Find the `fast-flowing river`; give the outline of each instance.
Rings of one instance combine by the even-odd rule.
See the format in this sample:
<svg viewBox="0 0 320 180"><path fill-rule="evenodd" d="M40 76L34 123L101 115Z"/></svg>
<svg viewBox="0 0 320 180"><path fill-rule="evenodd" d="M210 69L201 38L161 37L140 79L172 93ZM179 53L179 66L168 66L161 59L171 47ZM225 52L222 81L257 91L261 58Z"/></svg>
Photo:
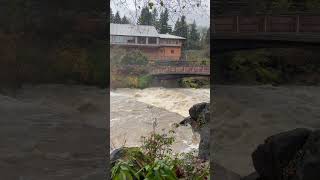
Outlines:
<svg viewBox="0 0 320 180"><path fill-rule="evenodd" d="M184 119L182 118L189 116L188 111L191 106L197 103L210 101L210 89L201 89L161 88L148 88L143 90L137 89L119 89L111 91L111 120L110 124L111 128L110 135L111 151L122 146L137 146L141 145L141 136L146 136L152 132L154 122L157 122L156 131L160 132L164 130L167 131L171 129L174 123L178 123ZM198 147L199 137L192 132L191 127L179 127L176 131L176 142L173 147L174 152L185 152Z"/></svg>

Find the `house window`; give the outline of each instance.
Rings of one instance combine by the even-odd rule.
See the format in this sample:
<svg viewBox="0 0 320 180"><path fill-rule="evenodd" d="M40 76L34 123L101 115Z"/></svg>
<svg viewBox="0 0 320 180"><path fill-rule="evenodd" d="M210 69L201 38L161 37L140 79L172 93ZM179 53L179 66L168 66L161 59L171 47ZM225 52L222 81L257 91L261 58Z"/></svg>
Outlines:
<svg viewBox="0 0 320 180"><path fill-rule="evenodd" d="M111 42L116 43L135 43L135 37L131 36L112 36L111 41Z"/></svg>
<svg viewBox="0 0 320 180"><path fill-rule="evenodd" d="M138 44L146 44L146 37L138 37Z"/></svg>
<svg viewBox="0 0 320 180"><path fill-rule="evenodd" d="M174 54L174 50L171 50L171 54Z"/></svg>
<svg viewBox="0 0 320 180"><path fill-rule="evenodd" d="M149 37L148 40L148 44L157 44L157 38L155 37Z"/></svg>
<svg viewBox="0 0 320 180"><path fill-rule="evenodd" d="M127 37L127 43L129 43L134 44L135 42L135 37Z"/></svg>

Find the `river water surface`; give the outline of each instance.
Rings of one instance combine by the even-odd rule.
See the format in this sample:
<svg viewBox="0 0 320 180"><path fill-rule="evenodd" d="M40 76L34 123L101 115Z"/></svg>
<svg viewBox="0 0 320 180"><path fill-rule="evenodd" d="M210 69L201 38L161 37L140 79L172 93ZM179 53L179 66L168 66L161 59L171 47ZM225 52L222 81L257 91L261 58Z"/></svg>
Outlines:
<svg viewBox="0 0 320 180"><path fill-rule="evenodd" d="M111 120L110 124L111 128L110 130L111 139L110 137L111 150L124 146L137 146L141 145L141 136L146 136L152 132L154 121L158 122L157 123L156 131L161 132L164 128L166 132L172 127L174 123L178 123L184 119L182 118L189 116L188 110L194 104L202 102L209 102L210 98L210 89L188 89L174 88L149 88L141 90L139 89L125 89L117 89L111 91ZM194 148L198 148L199 138L198 136L193 134L191 127L179 127L176 131L176 142L173 147L174 152L183 152L188 151Z"/></svg>

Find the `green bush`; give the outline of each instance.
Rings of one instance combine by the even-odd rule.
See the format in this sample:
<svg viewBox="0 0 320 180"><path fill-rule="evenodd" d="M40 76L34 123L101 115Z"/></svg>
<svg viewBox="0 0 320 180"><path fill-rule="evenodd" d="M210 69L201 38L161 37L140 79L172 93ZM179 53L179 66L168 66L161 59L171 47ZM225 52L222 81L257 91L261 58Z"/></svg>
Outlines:
<svg viewBox="0 0 320 180"><path fill-rule="evenodd" d="M151 84L152 80L152 76L148 75L144 75L144 76L139 77L138 82L138 87L143 89L144 88L150 87L148 86Z"/></svg>
<svg viewBox="0 0 320 180"><path fill-rule="evenodd" d="M121 87L140 88L145 88L149 86L152 81L152 76L148 76L148 59L144 54L137 50L131 51L127 51L123 49L119 48L111 48L110 53L111 73L110 71L111 79L111 84L113 88Z"/></svg>
<svg viewBox="0 0 320 180"><path fill-rule="evenodd" d="M191 78L183 78L179 81L180 87L187 88L202 88L210 85L210 80L206 78L195 78L189 77Z"/></svg>
<svg viewBox="0 0 320 180"><path fill-rule="evenodd" d="M146 65L148 64L148 60L147 56L144 55L141 51L135 50L133 51L131 51L127 53L122 57L121 62L122 65Z"/></svg>
<svg viewBox="0 0 320 180"><path fill-rule="evenodd" d="M155 132L155 129L150 136L146 137L142 137L142 141L143 145L139 148L135 148L126 156L124 156L114 164L111 170L111 178L114 179L124 180L127 179L145 179L154 180L158 179L165 180L174 180L178 179L197 180L202 180L209 179L209 163L199 159L194 152L178 154L172 155L172 146L175 140L174 136L175 132L174 129L167 132L160 134Z"/></svg>

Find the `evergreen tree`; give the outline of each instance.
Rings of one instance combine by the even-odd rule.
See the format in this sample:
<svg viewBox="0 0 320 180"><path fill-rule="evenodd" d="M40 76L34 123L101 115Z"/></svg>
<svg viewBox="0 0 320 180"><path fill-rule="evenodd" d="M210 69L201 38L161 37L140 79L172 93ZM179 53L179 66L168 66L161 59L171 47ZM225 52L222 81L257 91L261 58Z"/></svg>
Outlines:
<svg viewBox="0 0 320 180"><path fill-rule="evenodd" d="M183 48L187 47L186 46L186 44L188 36L188 26L185 19L187 18L184 16L182 16L180 21L180 19L179 19L176 21L174 29L174 33L177 37L178 36L186 38L186 41L183 42L182 47Z"/></svg>
<svg viewBox="0 0 320 180"><path fill-rule="evenodd" d="M167 8L166 7L165 11L161 12L160 16L160 20L159 21L160 27L159 32L162 34L170 33L172 29L168 24L169 17L169 13Z"/></svg>
<svg viewBox="0 0 320 180"><path fill-rule="evenodd" d="M121 24L122 21L120 16L119 11L117 11L114 17L113 22L113 23L120 24Z"/></svg>
<svg viewBox="0 0 320 180"><path fill-rule="evenodd" d="M188 39L188 48L191 49L198 49L199 47L199 43L200 35L197 30L196 22L194 21L190 26L190 31Z"/></svg>
<svg viewBox="0 0 320 180"><path fill-rule="evenodd" d="M142 8L140 16L138 20L138 24L143 25L153 25L153 20L151 12L150 12L148 7L147 6L143 8Z"/></svg>
<svg viewBox="0 0 320 180"><path fill-rule="evenodd" d="M183 15L181 18L180 25L181 29L180 27L180 36L186 38L188 38L188 26L186 22L186 17Z"/></svg>
<svg viewBox="0 0 320 180"><path fill-rule="evenodd" d="M121 21L121 24L130 24L129 20L125 17L127 16L124 16Z"/></svg>
<svg viewBox="0 0 320 180"><path fill-rule="evenodd" d="M114 21L114 15L112 11L112 8L110 8L110 23L113 23Z"/></svg>
<svg viewBox="0 0 320 180"><path fill-rule="evenodd" d="M160 31L160 26L158 17L158 13L157 9L154 9L152 13L152 23L154 27L155 27L158 32Z"/></svg>
<svg viewBox="0 0 320 180"><path fill-rule="evenodd" d="M178 18L175 24L173 33L175 34L173 35L180 36L181 36L180 29L181 29L181 25L180 18Z"/></svg>

